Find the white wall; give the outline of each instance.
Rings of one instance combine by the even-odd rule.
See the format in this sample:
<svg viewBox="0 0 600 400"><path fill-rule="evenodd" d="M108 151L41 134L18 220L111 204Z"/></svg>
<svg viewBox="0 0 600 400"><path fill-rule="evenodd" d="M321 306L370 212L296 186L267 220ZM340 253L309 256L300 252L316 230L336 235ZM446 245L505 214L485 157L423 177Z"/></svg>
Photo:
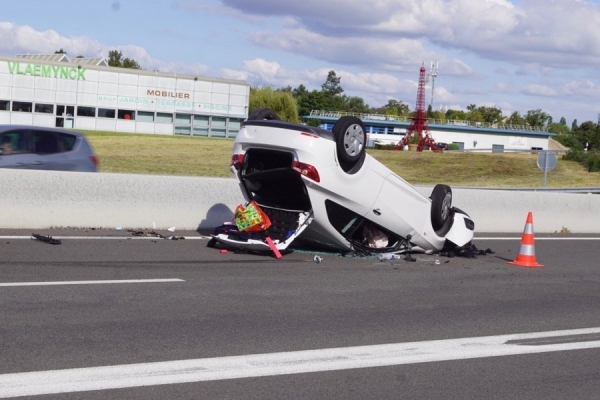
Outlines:
<svg viewBox="0 0 600 400"><path fill-rule="evenodd" d="M234 178L210 178L98 173L86 173L15 170L3 169L0 174L0 185L2 192L0 207L3 211L0 228L41 229L55 227L115 228L121 226L127 229L152 229L155 224L158 230L173 226L181 230L211 229L231 219L236 206L244 201L237 182ZM535 232L546 233L560 232L564 228L574 233L600 233L600 195L544 192L465 189L453 188L453 204L468 213L476 223L476 233L493 232L522 233L528 212L533 212ZM417 186L418 190L427 196L431 194L432 186Z"/></svg>

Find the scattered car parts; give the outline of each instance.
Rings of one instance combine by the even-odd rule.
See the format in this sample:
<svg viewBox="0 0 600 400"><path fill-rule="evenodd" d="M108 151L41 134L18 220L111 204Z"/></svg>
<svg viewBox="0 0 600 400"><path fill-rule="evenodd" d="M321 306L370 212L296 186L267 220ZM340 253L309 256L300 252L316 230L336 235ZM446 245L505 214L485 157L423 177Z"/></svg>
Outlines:
<svg viewBox="0 0 600 400"><path fill-rule="evenodd" d="M32 237L36 239L45 243L47 243L55 245L60 244L62 243L61 239L57 239L52 237L52 236L43 235L32 233Z"/></svg>

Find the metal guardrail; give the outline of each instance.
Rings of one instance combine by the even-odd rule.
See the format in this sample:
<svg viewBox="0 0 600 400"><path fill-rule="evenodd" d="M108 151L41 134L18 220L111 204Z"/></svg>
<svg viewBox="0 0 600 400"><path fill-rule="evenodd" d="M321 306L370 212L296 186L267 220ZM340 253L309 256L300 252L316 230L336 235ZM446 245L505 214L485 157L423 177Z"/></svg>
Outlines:
<svg viewBox="0 0 600 400"><path fill-rule="evenodd" d="M502 130L521 131L544 132L548 132L546 127L534 127L526 125L498 124L493 124L485 122L478 122L458 120L434 119L428 119L428 123L434 125L446 125L470 127L474 128L497 129ZM343 116L354 116L364 120L376 120L385 121L408 122L412 119L407 117L381 114L367 113L359 113L340 111L334 111L312 110L310 116L326 117L339 118Z"/></svg>

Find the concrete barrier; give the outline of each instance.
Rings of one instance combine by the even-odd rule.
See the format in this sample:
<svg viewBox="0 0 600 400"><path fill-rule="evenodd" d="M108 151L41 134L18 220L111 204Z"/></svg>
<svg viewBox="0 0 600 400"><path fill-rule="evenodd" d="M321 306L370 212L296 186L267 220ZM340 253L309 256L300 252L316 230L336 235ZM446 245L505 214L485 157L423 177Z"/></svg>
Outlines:
<svg viewBox="0 0 600 400"><path fill-rule="evenodd" d="M244 200L236 180L232 178L217 178L97 173L85 173L2 169L0 173L0 206L2 210L0 228L14 229L83 228L165 229L173 226L180 230L212 229L232 219L234 208ZM476 223L476 232L522 233L528 212L533 212L535 232L546 233L559 232L566 229L573 233L600 233L600 195L547 192L487 190L453 188L453 204L468 213ZM430 195L433 186L417 186L418 190L426 196Z"/></svg>

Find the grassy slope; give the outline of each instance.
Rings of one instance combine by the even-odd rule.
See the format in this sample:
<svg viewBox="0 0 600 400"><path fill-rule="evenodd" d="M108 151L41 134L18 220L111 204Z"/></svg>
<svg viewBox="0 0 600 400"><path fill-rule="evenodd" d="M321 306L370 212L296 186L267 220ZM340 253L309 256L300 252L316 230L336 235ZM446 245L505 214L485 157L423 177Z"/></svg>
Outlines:
<svg viewBox="0 0 600 400"><path fill-rule="evenodd" d="M110 132L85 132L100 159L100 172L230 177L229 167L233 140L176 136L123 134ZM504 154L451 152L441 153L424 152L420 153L384 150L369 149L368 152L406 180L414 184L427 184L444 183L457 186L543 187L544 173L536 166L537 154ZM558 166L548 173L547 185L553 187L600 187L600 173L589 173L578 163L562 160L559 155Z"/></svg>

